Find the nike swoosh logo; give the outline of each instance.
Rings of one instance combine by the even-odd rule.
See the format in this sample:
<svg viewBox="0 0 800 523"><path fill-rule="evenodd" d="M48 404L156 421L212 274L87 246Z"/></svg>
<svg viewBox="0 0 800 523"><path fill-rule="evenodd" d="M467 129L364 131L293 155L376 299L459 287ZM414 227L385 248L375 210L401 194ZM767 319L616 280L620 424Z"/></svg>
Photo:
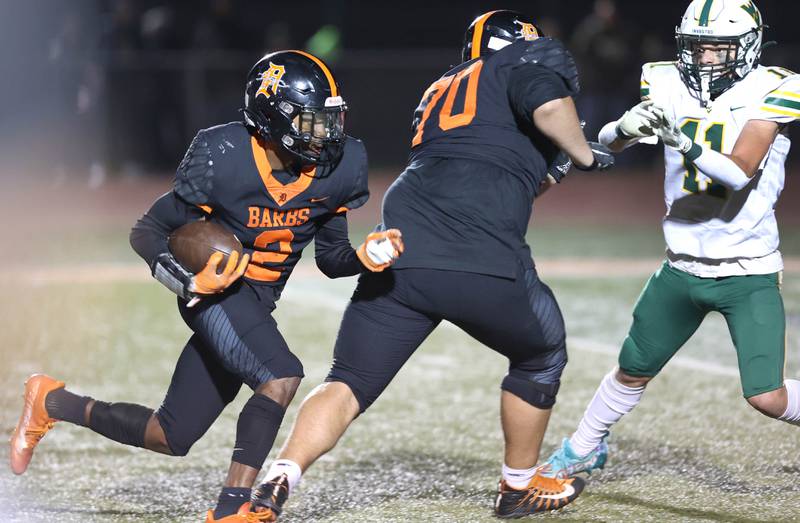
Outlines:
<svg viewBox="0 0 800 523"><path fill-rule="evenodd" d="M575 492L574 486L573 488L571 484L566 484L562 493L550 495L541 494L537 497L547 499L560 499L567 498L573 495Z"/></svg>
<svg viewBox="0 0 800 523"><path fill-rule="evenodd" d="M744 105L743 106L731 107L730 110L733 111L745 108L746 107L748 106Z"/></svg>
<svg viewBox="0 0 800 523"><path fill-rule="evenodd" d="M314 203L323 201L328 199L330 197L328 196L324 196L326 197L316 198L312 198L311 197L310 202Z"/></svg>

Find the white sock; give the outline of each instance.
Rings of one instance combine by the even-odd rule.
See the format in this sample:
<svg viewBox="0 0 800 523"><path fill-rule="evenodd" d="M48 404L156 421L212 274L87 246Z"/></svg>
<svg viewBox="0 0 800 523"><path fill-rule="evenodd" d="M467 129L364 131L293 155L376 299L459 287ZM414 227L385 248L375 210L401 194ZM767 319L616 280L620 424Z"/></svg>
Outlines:
<svg viewBox="0 0 800 523"><path fill-rule="evenodd" d="M528 469L514 469L509 467L504 463L502 467L502 477L508 486L515 489L523 489L527 486L539 467L535 466Z"/></svg>
<svg viewBox="0 0 800 523"><path fill-rule="evenodd" d="M783 415L779 419L791 424L800 425L800 381L791 379L785 379L784 384L787 391L788 400L787 403L787 408Z"/></svg>
<svg viewBox="0 0 800 523"><path fill-rule="evenodd" d="M302 475L302 471L299 465L290 460L284 459L278 459L271 464L265 477L265 481L268 481L278 477L283 474L286 474L289 482L289 492L291 492L299 482Z"/></svg>
<svg viewBox="0 0 800 523"><path fill-rule="evenodd" d="M610 428L637 405L641 399L645 387L628 387L615 379L616 368L604 377L595 395L587 407L576 431L570 439L570 445L578 456L585 456L596 448Z"/></svg>

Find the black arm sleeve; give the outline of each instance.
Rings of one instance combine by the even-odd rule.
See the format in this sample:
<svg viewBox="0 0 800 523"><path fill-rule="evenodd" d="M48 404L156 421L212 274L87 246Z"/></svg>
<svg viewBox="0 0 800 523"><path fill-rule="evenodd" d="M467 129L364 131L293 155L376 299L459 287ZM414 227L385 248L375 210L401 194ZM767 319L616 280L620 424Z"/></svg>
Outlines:
<svg viewBox="0 0 800 523"><path fill-rule="evenodd" d="M135 252L145 260L152 269L158 255L168 252L168 236L172 231L189 222L197 220L204 216L204 212L199 208L184 201L176 196L174 192L170 191L156 200L151 207L136 223L130 232L130 243Z"/></svg>
<svg viewBox="0 0 800 523"><path fill-rule="evenodd" d="M508 94L511 105L517 117L531 124L533 111L540 106L552 100L568 97L572 94L562 78L550 69L544 66L531 63L527 63L512 70L508 85Z"/></svg>
<svg viewBox="0 0 800 523"><path fill-rule="evenodd" d="M328 278L335 278L355 275L361 272L363 268L349 240L346 214L332 215L320 228L315 235L315 260L318 267Z"/></svg>

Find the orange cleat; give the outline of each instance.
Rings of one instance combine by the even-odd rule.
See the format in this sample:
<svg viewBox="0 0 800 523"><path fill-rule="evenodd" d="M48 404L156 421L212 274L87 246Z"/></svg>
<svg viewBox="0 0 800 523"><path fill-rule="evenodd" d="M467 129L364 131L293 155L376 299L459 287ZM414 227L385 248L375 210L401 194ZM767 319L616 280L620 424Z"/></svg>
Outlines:
<svg viewBox="0 0 800 523"><path fill-rule="evenodd" d="M206 518L206 523L250 523L271 522L276 520L271 511L255 513L251 511L251 503L246 501L239 509L236 514L229 515L219 519L214 519L214 510L208 510Z"/></svg>
<svg viewBox="0 0 800 523"><path fill-rule="evenodd" d="M45 405L45 399L48 393L56 389L65 387L64 383L43 374L34 374L29 377L25 384L24 403L23 410L10 442L10 465L13 472L18 475L24 473L31 461L34 449L45 434L52 428L56 421L48 415Z"/></svg>
<svg viewBox="0 0 800 523"><path fill-rule="evenodd" d="M538 471L524 489L515 489L508 486L504 480L500 480L495 506L495 515L500 518L517 518L538 513L559 510L576 499L583 490L585 483L582 479L577 477L563 479L544 477Z"/></svg>

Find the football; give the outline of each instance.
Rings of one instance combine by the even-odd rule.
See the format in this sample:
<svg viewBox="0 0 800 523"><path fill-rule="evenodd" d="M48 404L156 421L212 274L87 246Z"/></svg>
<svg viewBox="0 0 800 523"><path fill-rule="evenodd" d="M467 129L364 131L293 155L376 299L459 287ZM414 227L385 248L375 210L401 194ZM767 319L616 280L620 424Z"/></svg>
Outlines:
<svg viewBox="0 0 800 523"><path fill-rule="evenodd" d="M241 256L243 251L242 244L234 234L220 225L209 221L199 220L184 225L173 231L168 240L168 246L170 251L181 265L194 274L202 271L211 255L215 252L221 252L224 256L218 267L218 272L224 268L231 253L235 251Z"/></svg>

